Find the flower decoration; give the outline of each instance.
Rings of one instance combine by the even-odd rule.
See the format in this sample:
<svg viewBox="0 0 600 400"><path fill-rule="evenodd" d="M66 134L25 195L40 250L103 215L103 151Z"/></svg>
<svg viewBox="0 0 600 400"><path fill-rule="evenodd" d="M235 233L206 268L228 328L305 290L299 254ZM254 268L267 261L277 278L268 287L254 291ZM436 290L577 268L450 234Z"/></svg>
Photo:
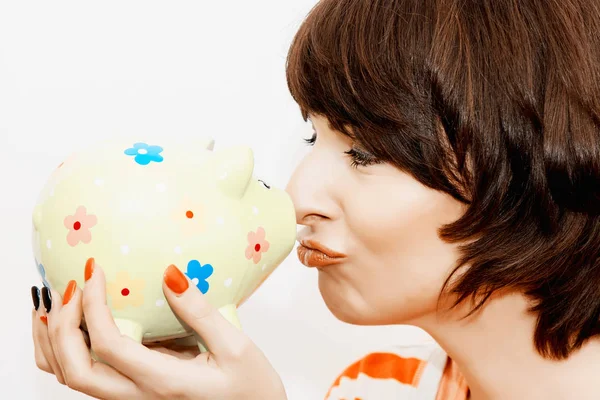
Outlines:
<svg viewBox="0 0 600 400"><path fill-rule="evenodd" d="M246 249L245 254L247 259L252 259L255 264L260 262L262 253L267 252L270 246L269 242L265 238L266 233L263 227L259 227L256 232L249 232L247 237L249 244Z"/></svg>
<svg viewBox="0 0 600 400"><path fill-rule="evenodd" d="M171 217L179 224L184 235L189 237L204 232L205 228L205 216L203 204L197 201L194 201L187 196L186 195L180 205L176 207L174 211L171 213Z"/></svg>
<svg viewBox="0 0 600 400"><path fill-rule="evenodd" d="M163 158L160 154L163 150L163 148L159 146L153 145L148 145L147 143L139 142L134 144L132 148L129 148L124 151L125 154L131 156L135 156L134 161L141 165L147 165L151 162L162 162Z"/></svg>
<svg viewBox="0 0 600 400"><path fill-rule="evenodd" d="M67 216L64 220L64 225L69 231L67 235L67 241L70 246L76 246L80 241L86 244L91 241L92 237L90 229L97 224L97 218L95 215L87 214L87 209L83 206L79 206L74 215Z"/></svg>
<svg viewBox="0 0 600 400"><path fill-rule="evenodd" d="M196 285L200 291L204 294L208 292L209 288L209 284L206 280L214 273L214 268L209 264L201 265L198 260L190 260L187 266L187 270L186 274Z"/></svg>
<svg viewBox="0 0 600 400"><path fill-rule="evenodd" d="M145 281L142 279L132 279L127 271L122 270L117 272L115 279L107 284L107 294L111 297L112 303L112 308L116 310L120 310L129 306L134 307L138 307L144 305L144 297L143 292L145 285Z"/></svg>
<svg viewBox="0 0 600 400"><path fill-rule="evenodd" d="M45 286L50 289L50 285L46 279L46 274L44 266L36 260L35 261L38 272L42 280L44 286Z"/></svg>

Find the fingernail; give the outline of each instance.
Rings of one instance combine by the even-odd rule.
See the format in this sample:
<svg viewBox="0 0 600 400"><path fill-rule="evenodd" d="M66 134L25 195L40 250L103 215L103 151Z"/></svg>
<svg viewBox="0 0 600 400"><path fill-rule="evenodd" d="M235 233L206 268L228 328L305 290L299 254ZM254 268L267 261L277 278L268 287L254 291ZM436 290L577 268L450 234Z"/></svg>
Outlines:
<svg viewBox="0 0 600 400"><path fill-rule="evenodd" d="M68 304L71 299L75 293L75 292L77 288L77 284L75 280L71 280L68 284L63 296L63 305L64 305Z"/></svg>
<svg viewBox="0 0 600 400"><path fill-rule="evenodd" d="M189 286L188 281L183 273L174 265L170 265L166 270L164 274L164 280L170 290L171 290L177 294L181 294L187 290Z"/></svg>
<svg viewBox="0 0 600 400"><path fill-rule="evenodd" d="M52 303L51 298L51 294L48 288L44 286L41 291L42 295L42 298L45 309L47 313L50 312Z"/></svg>
<svg viewBox="0 0 600 400"><path fill-rule="evenodd" d="M46 316L40 316L40 320L46 325L48 325L47 318Z"/></svg>
<svg viewBox="0 0 600 400"><path fill-rule="evenodd" d="M35 310L37 311L39 309L40 301L40 292L38 287L36 286L32 286L31 289L31 294Z"/></svg>
<svg viewBox="0 0 600 400"><path fill-rule="evenodd" d="M86 263L85 268L84 274L84 278L86 282L90 279L92 275L94 270L95 262L94 258L89 258Z"/></svg>

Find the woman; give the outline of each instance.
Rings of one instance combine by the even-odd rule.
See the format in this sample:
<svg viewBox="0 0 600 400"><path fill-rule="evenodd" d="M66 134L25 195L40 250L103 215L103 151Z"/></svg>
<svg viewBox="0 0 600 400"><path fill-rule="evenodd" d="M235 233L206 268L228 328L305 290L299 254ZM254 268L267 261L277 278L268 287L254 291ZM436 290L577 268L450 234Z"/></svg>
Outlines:
<svg viewBox="0 0 600 400"><path fill-rule="evenodd" d="M600 383L596 378L600 359L600 223L600 6L594 1L494 0L322 0L303 23L290 49L287 72L289 86L304 115L314 124L313 149L297 168L287 188L295 203L298 224L304 225L299 252L302 263L319 268L319 287L325 302L336 318L355 324L411 324L427 330L444 351L416 346L370 355L347 369L333 385L328 398L397 399L404 395L422 399L599 399ZM119 336L105 303L103 270L89 261L85 289L74 288L63 296L43 290L44 306L32 311L37 365L76 390L106 399L169 398L210 399L285 399L285 392L277 373L249 339L226 322L174 266L166 270L164 290L172 309L207 341L212 353L198 355L166 349L151 350ZM93 349L113 367L91 362L79 325L84 312ZM326 255L307 247L320 248Z"/></svg>

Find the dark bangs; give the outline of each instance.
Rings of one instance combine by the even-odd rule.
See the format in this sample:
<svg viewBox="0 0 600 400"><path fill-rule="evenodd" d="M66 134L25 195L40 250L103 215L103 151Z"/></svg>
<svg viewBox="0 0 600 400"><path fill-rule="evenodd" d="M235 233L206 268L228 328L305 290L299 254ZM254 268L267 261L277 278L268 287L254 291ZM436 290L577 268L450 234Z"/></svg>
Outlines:
<svg viewBox="0 0 600 400"><path fill-rule="evenodd" d="M533 342L542 355L564 358L590 338L600 334L600 40L600 8L591 0L572 0L565 2L494 0L321 0L308 16L291 44L287 62L287 78L290 91L306 119L308 112L325 116L334 129L353 137L357 144L383 161L391 163L430 188L444 192L469 206L460 220L440 228L440 237L449 242L461 242L461 257L442 291L457 296L457 304L471 297L478 310L497 290L510 289L523 293L532 300L532 310L538 317Z"/></svg>
<svg viewBox="0 0 600 400"><path fill-rule="evenodd" d="M414 13L398 14L392 8L395 2L349 1L320 1L311 12L295 36L289 52L286 72L289 89L306 120L310 113L327 116L332 128L353 138L363 148L382 161L388 162L409 173L429 187L445 191L460 201L468 201L462 194L467 183L462 181L468 176L463 170L465 153L460 149L454 154L448 151L450 146L460 146L460 143L451 143L440 134L442 130L431 92L431 76L427 69L426 57L431 38L432 27L427 16L417 14L428 10L415 4Z"/></svg>

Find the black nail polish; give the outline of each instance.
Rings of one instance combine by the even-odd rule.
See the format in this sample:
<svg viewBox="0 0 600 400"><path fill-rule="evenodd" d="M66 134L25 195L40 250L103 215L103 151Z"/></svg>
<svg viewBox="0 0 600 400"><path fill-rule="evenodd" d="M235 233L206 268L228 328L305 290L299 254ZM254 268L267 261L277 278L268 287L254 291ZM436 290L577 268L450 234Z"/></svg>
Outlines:
<svg viewBox="0 0 600 400"><path fill-rule="evenodd" d="M37 311L39 307L40 303L40 291L38 287L36 286L32 286L31 289L31 294L35 310Z"/></svg>
<svg viewBox="0 0 600 400"><path fill-rule="evenodd" d="M41 291L42 295L42 298L45 309L47 313L50 312L52 303L50 290L46 287L43 287Z"/></svg>

